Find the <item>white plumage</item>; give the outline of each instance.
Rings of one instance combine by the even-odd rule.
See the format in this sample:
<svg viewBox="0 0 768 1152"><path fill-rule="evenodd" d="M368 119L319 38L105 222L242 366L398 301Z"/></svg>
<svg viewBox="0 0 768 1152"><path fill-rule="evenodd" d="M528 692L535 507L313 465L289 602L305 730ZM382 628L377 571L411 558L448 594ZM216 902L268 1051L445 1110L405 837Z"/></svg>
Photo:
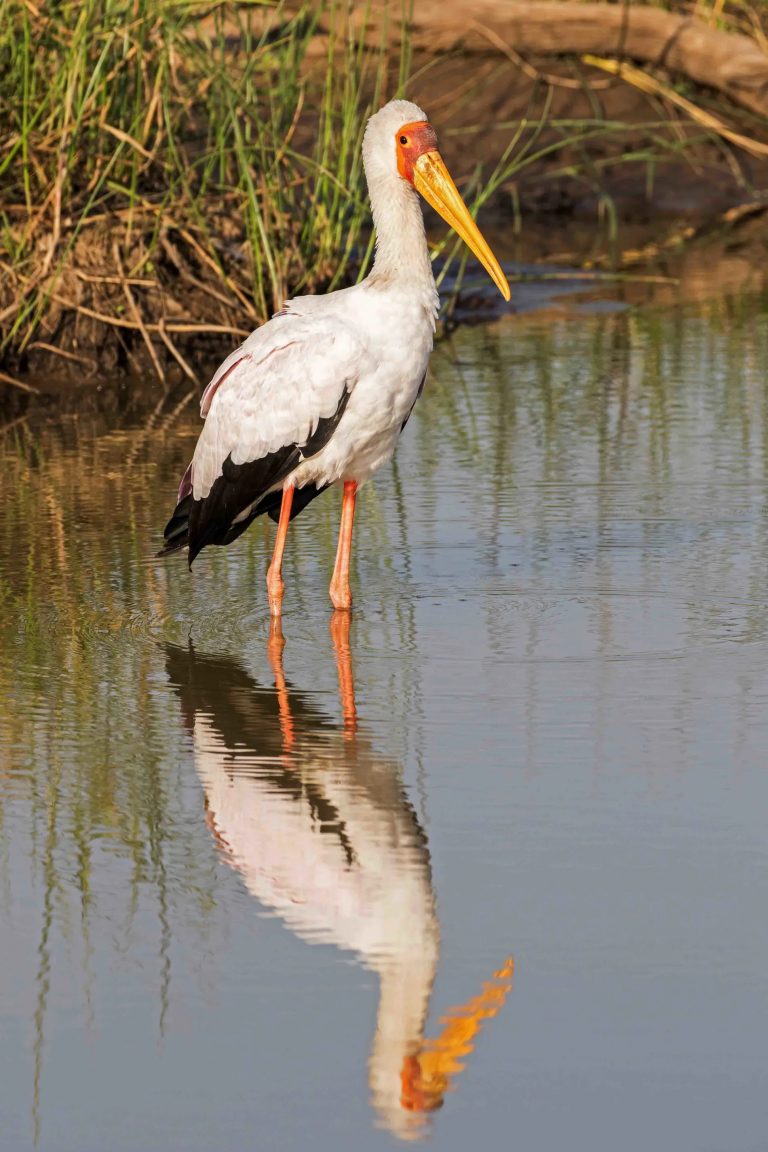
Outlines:
<svg viewBox="0 0 768 1152"><path fill-rule="evenodd" d="M188 545L190 563L204 545L232 542L256 515L266 511L281 522L267 582L272 613L279 614L282 601L281 558L289 519L327 486L342 481L345 486L341 533L330 595L336 607L351 606L348 573L355 491L389 460L422 387L433 340L438 302L416 188L433 204L473 247L507 297L506 281L465 208L436 150L436 137L422 110L410 101L393 100L368 121L362 152L377 238L376 258L371 274L359 285L326 295L296 297L225 360L202 395L201 412L206 421L190 467L180 487L178 506L166 529L166 553Z"/></svg>
<svg viewBox="0 0 768 1152"><path fill-rule="evenodd" d="M206 498L216 479L222 475L222 461L229 455L238 466L274 453L290 443L302 447L316 430L319 420L333 416L345 389L353 391L361 375L371 372L371 357L354 331L347 324L286 313L253 333L214 377L204 395L200 411L207 418L193 457L192 475L194 499ZM307 349L312 349L312 372L307 373ZM294 482L290 476L284 483Z"/></svg>

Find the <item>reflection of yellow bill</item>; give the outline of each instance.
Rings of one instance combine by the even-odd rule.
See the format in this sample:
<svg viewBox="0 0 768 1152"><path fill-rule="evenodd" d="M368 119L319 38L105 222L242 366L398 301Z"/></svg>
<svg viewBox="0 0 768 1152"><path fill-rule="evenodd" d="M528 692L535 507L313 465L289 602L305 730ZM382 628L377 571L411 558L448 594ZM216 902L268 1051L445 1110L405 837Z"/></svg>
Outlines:
<svg viewBox="0 0 768 1152"><path fill-rule="evenodd" d="M491 981L484 982L482 992L464 1005L450 1010L440 1021L444 1028L435 1040L425 1040L421 1049L405 1059L401 1074L402 1089L401 1104L407 1111L428 1112L441 1108L445 1093L451 1090L453 1081L464 1068L463 1059L473 1051L475 1038L485 1021L494 1018L502 1008L511 989L515 958L509 957Z"/></svg>
<svg viewBox="0 0 768 1152"><path fill-rule="evenodd" d="M439 153L434 150L422 154L415 160L413 168L413 185L424 198L460 236L481 262L505 299L510 301L510 288L498 262L471 216Z"/></svg>

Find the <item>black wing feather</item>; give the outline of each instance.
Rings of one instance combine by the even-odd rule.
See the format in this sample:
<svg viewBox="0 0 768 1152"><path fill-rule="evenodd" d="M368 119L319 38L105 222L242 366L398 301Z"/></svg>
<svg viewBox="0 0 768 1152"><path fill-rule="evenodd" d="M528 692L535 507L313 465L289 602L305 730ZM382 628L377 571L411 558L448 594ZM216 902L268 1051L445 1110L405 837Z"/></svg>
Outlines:
<svg viewBox="0 0 768 1152"><path fill-rule="evenodd" d="M157 555L163 556L188 546L190 566L203 547L210 545L227 545L239 537L256 517L266 512L274 520L278 519L282 494L278 487L302 461L316 455L331 439L346 408L351 392L345 386L336 410L331 416L320 419L313 433L303 445L289 444L255 461L234 464L229 454L223 463L221 475L215 481L206 497L196 501L188 491L179 501L164 531L165 545ZM291 520L325 488L310 484L295 492ZM249 515L237 520L249 508Z"/></svg>

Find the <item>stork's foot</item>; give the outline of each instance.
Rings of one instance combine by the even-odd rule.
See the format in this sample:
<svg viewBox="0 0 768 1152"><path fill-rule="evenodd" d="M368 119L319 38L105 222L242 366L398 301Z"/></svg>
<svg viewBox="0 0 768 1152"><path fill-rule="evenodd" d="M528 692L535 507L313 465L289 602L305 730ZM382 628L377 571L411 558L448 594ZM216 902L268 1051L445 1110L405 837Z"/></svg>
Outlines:
<svg viewBox="0 0 768 1152"><path fill-rule="evenodd" d="M279 618L282 614L282 607L285 585L279 570L275 571L271 565L267 573L266 581L270 615L274 618Z"/></svg>

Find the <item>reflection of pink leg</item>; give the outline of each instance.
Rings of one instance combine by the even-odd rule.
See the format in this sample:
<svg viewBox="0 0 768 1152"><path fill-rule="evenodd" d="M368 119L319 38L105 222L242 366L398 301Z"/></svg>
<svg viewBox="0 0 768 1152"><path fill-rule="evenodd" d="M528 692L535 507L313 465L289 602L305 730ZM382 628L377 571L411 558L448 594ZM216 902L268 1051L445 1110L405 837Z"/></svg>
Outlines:
<svg viewBox="0 0 768 1152"><path fill-rule="evenodd" d="M357 483L353 481L344 482L341 518L336 559L330 589L330 598L335 608L341 610L349 610L353 604L349 582L349 572Z"/></svg>
<svg viewBox="0 0 768 1152"><path fill-rule="evenodd" d="M336 657L340 696L346 731L351 736L357 729L356 710L349 635L350 631L350 614L345 611L335 611L331 616L330 631Z"/></svg>
<svg viewBox="0 0 768 1152"><path fill-rule="evenodd" d="M267 573L267 587L270 610L272 617L280 617L282 610L282 601L284 590L284 584L281 573L282 560L289 523L294 489L292 485L283 490L280 514L272 560Z"/></svg>
<svg viewBox="0 0 768 1152"><path fill-rule="evenodd" d="M290 752L294 742L294 728L290 705L290 700L283 667L282 655L285 644L279 616L273 616L271 621L267 652L275 683L284 753Z"/></svg>

